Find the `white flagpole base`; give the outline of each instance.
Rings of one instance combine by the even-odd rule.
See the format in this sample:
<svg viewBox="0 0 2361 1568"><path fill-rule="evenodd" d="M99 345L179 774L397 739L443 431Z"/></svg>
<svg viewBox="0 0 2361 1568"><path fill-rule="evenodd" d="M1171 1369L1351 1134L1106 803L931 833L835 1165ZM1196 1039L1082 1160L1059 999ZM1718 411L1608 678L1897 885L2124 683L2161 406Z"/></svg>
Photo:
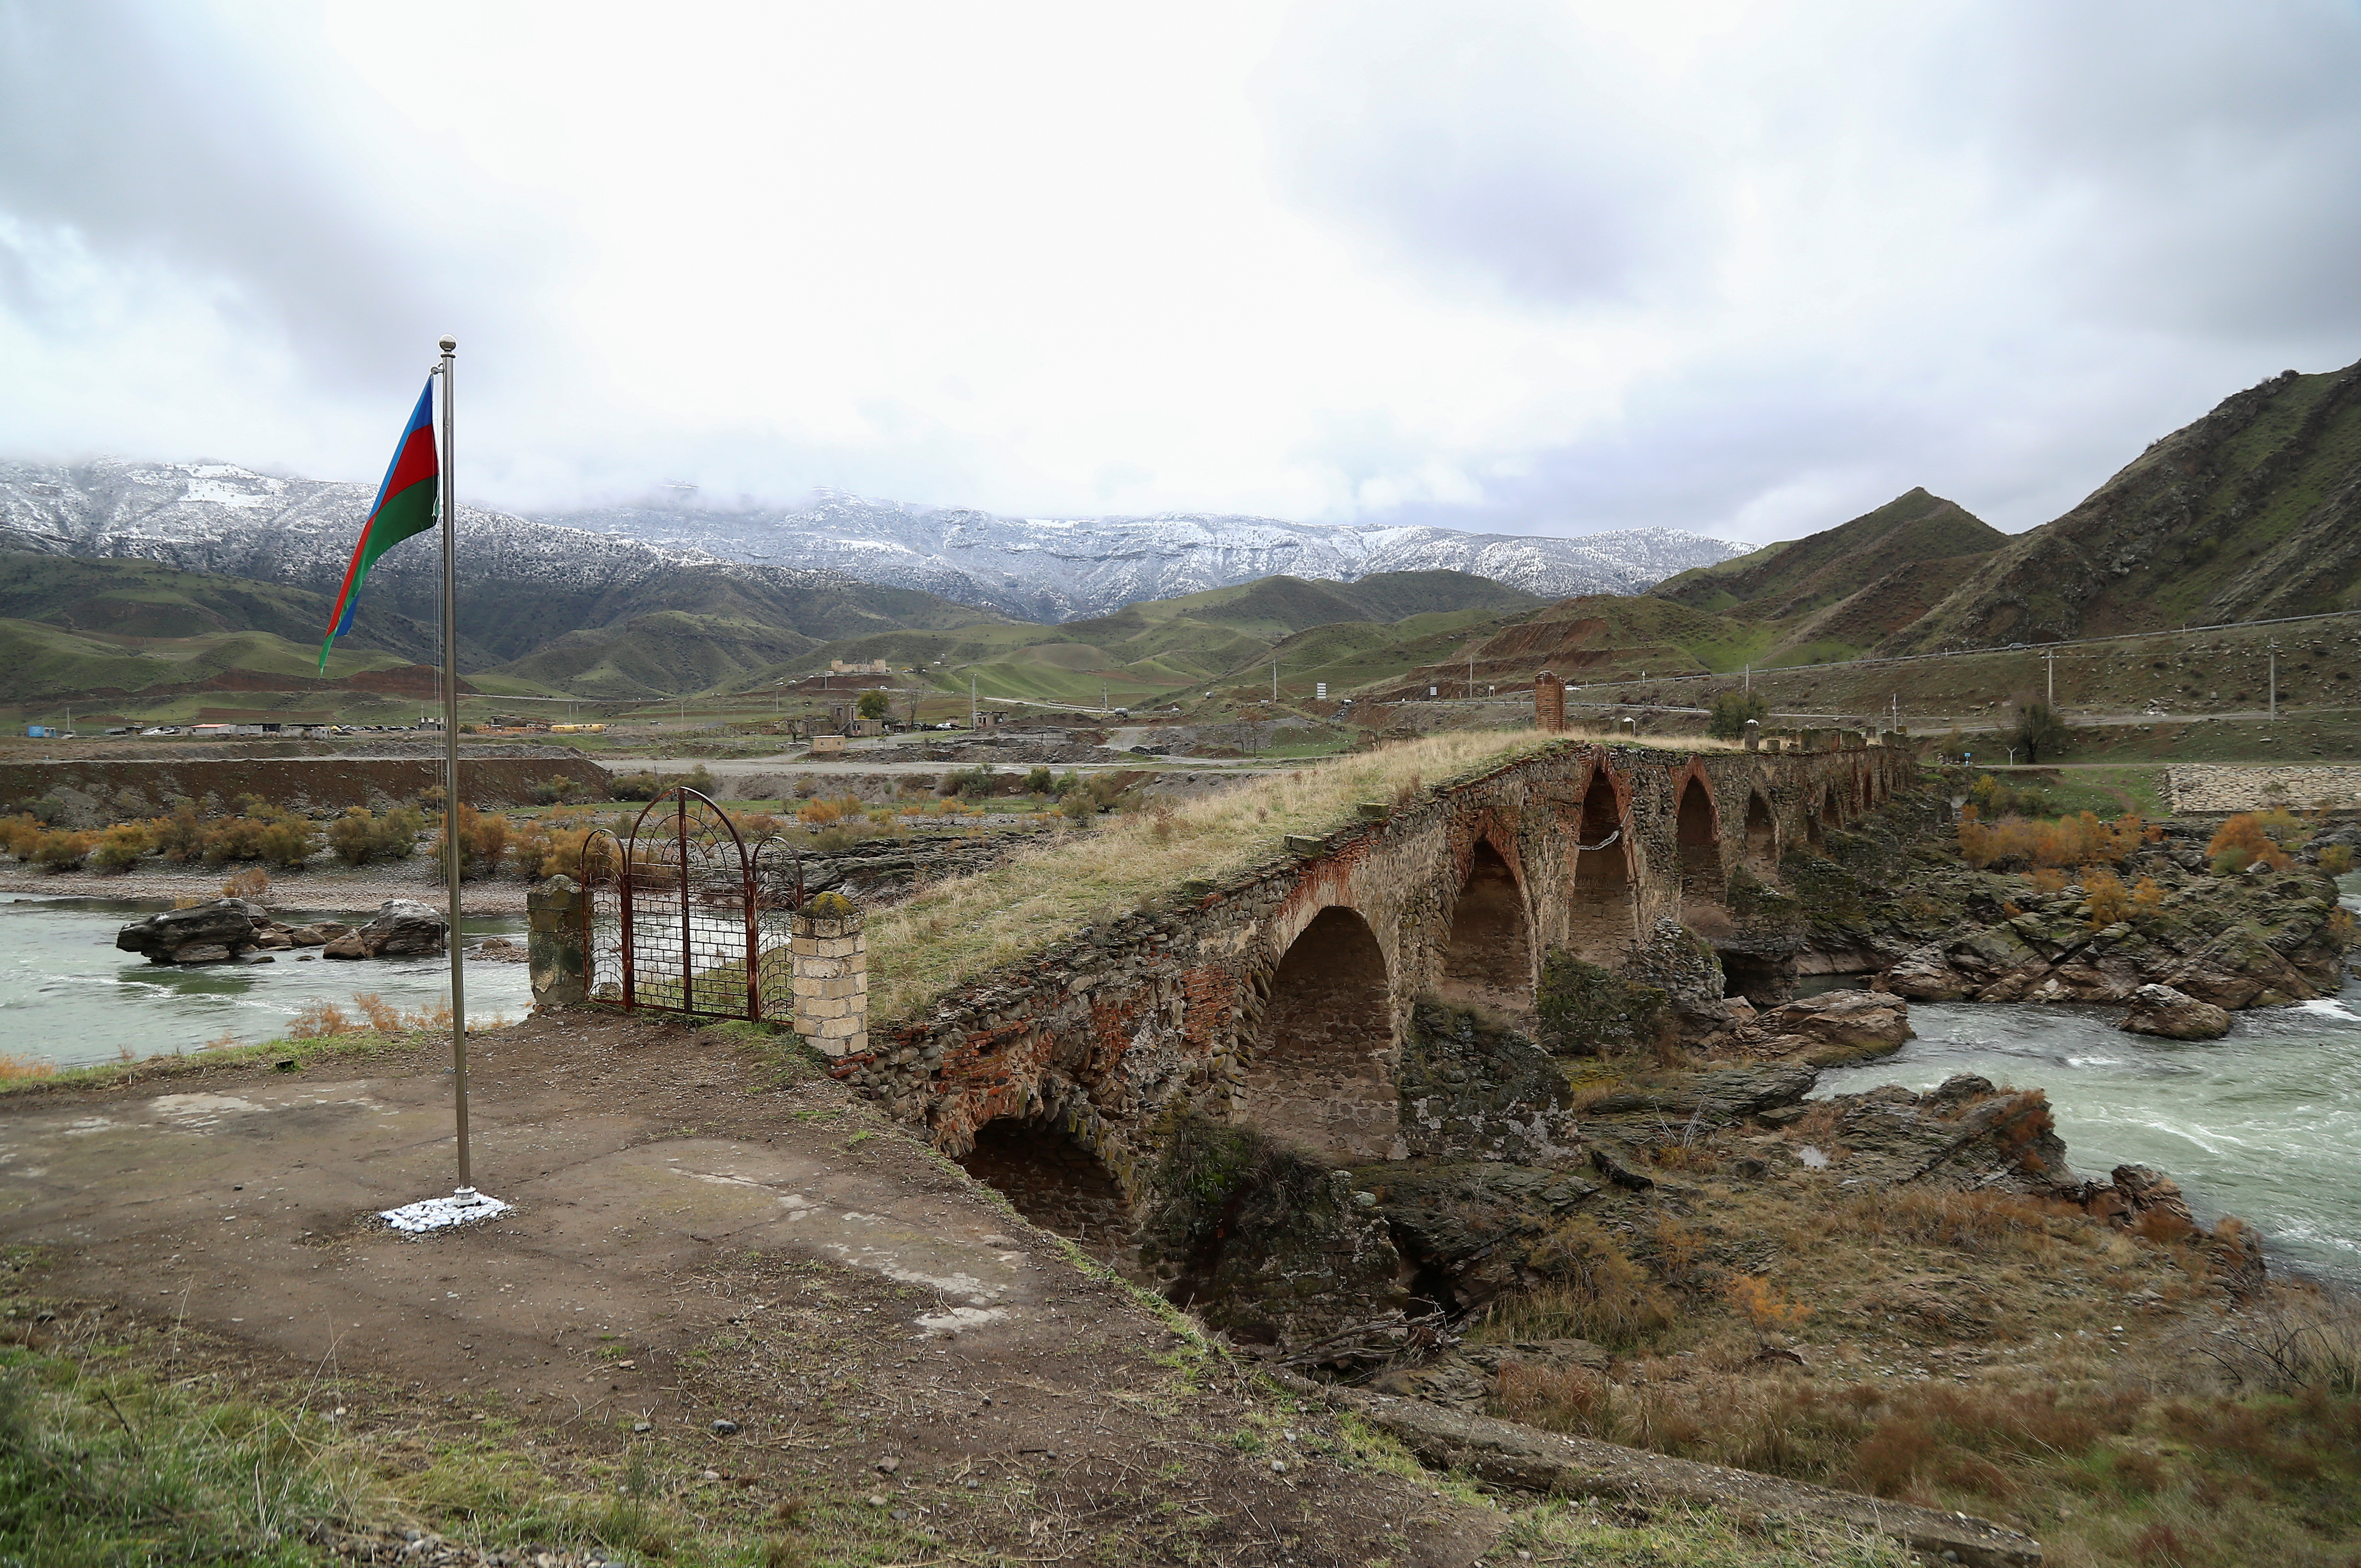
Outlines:
<svg viewBox="0 0 2361 1568"><path fill-rule="evenodd" d="M379 1212L379 1216L393 1229L410 1234L419 1234L493 1218L512 1211L513 1205L465 1187L457 1189L451 1197L430 1199Z"/></svg>

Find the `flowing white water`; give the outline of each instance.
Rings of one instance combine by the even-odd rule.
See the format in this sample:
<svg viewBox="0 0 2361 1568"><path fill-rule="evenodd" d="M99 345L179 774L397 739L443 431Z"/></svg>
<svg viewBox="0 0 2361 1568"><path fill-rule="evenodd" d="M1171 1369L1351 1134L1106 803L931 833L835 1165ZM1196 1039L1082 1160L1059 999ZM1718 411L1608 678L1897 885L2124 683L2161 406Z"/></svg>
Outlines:
<svg viewBox="0 0 2361 1568"><path fill-rule="evenodd" d="M2237 1014L2230 1035L2211 1043L2167 1041L2120 1032L2120 1007L1965 1003L1914 1004L1910 1017L1919 1037L1879 1063L1822 1073L1815 1096L1858 1091L1890 1082L1923 1091L1956 1073L1975 1072L1999 1084L2045 1089L2077 1175L2103 1179L2116 1164L2147 1164L2177 1179L2202 1219L2232 1213L2262 1228L2273 1264L2318 1275L2361 1280L2361 982L2348 981L2338 997ZM2346 878L2345 905L2361 909L2361 878Z"/></svg>
<svg viewBox="0 0 2361 1568"><path fill-rule="evenodd" d="M346 961L299 961L301 951L280 951L269 965L155 966L112 945L121 925L169 906L158 903L74 898L19 897L0 904L0 1053L71 1066L191 1050L224 1038L246 1044L280 1037L296 1014L316 999L335 1003L352 1015L355 992L374 992L390 1005L408 1010L448 1000L447 958ZM532 1008L528 970L521 962L469 962L466 978L470 1024L521 1018ZM465 936L523 936L522 916L468 918ZM319 918L356 919L349 912L318 912Z"/></svg>

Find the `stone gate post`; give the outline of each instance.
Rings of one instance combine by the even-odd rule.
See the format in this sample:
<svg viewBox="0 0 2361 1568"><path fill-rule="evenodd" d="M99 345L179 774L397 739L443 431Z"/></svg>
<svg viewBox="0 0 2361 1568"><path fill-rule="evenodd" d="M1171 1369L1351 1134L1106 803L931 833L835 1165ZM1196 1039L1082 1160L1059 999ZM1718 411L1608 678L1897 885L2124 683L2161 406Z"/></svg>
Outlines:
<svg viewBox="0 0 2361 1568"><path fill-rule="evenodd" d="M866 1053L867 966L864 921L857 907L840 894L823 893L789 916L794 1028L808 1045L832 1058Z"/></svg>
<svg viewBox="0 0 2361 1568"><path fill-rule="evenodd" d="M583 945L583 911L587 892L575 879L561 874L550 876L528 893L528 957L533 1000L535 1007L579 1004L587 999L587 958Z"/></svg>

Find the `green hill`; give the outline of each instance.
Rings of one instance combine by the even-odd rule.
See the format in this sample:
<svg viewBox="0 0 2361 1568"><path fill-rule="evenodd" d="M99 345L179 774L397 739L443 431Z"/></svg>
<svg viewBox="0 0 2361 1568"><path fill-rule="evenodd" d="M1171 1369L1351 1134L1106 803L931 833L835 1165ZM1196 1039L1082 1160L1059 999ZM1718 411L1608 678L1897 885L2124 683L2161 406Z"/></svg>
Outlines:
<svg viewBox="0 0 2361 1568"><path fill-rule="evenodd" d="M1886 651L1916 652L2271 618L2361 608L2361 364L2309 377L2290 371L2224 400L2202 419L2158 441L2066 515L2011 541L1981 563L1922 617L1889 636Z"/></svg>
<svg viewBox="0 0 2361 1568"><path fill-rule="evenodd" d="M1290 683L1326 680L1336 692L1434 656L1449 629L1541 609L1547 600L1465 573L1441 571L1376 575L1347 585L1280 576L1174 598L1134 604L1106 616L1055 625L977 625L936 631L899 630L829 643L764 677L799 674L826 659L880 660L917 670L939 690L994 697L1082 705L1137 706L1182 700L1191 689L1267 674L1275 647ZM1309 634L1324 638L1316 647L1296 648L1290 641Z"/></svg>

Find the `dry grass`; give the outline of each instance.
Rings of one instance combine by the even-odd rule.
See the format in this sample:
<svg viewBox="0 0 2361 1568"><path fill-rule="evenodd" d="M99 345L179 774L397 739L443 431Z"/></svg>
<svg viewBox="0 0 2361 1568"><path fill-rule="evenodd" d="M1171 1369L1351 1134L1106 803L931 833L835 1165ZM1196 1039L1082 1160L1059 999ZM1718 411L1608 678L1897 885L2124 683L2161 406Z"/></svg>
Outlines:
<svg viewBox="0 0 2361 1568"><path fill-rule="evenodd" d="M1537 733L1459 731L1414 740L1271 778L1162 812L1126 814L1095 832L1065 834L984 873L944 883L903 905L873 916L869 927L873 1029L910 1018L949 989L1024 959L1088 927L1130 912L1190 878L1219 879L1279 857L1284 835L1324 835L1350 820L1356 802L1393 800L1400 785L1414 778L1449 782L1540 751L1557 738Z"/></svg>

